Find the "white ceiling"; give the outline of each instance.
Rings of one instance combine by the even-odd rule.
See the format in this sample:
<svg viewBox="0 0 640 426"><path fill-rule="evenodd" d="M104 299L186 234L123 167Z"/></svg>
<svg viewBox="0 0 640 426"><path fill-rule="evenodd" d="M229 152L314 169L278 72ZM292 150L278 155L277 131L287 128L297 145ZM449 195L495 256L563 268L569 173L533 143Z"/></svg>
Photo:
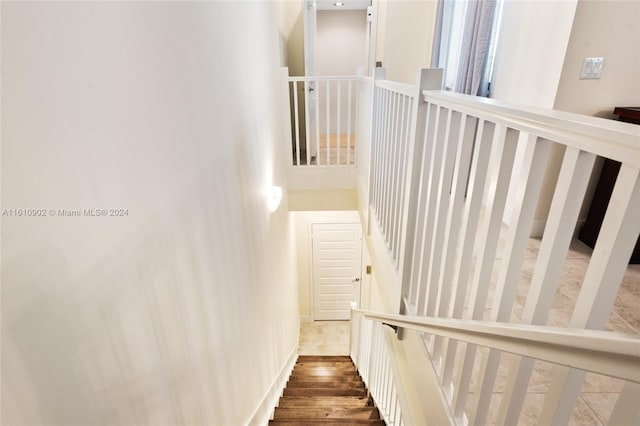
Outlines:
<svg viewBox="0 0 640 426"><path fill-rule="evenodd" d="M334 11L345 10L354 10L365 9L371 4L370 0L317 0L317 10L330 10ZM345 5L337 7L333 4L340 1Z"/></svg>

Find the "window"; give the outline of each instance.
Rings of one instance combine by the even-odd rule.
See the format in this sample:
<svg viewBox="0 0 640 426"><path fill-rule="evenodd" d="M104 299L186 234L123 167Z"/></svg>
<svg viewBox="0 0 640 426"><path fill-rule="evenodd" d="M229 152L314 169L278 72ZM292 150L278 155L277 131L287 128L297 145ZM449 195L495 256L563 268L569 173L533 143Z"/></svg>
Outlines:
<svg viewBox="0 0 640 426"><path fill-rule="evenodd" d="M489 97L502 9L502 0L440 0L438 12L438 17L432 62L435 67L444 68L444 81L445 89L457 92Z"/></svg>

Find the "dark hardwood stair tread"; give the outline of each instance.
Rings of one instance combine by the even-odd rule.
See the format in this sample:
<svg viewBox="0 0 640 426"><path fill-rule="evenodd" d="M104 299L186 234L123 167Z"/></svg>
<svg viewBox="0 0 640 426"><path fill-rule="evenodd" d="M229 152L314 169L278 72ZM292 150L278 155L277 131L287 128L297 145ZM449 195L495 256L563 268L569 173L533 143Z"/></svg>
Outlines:
<svg viewBox="0 0 640 426"><path fill-rule="evenodd" d="M294 369L307 368L329 368L344 369L355 370L354 364L350 361L303 361L295 364Z"/></svg>
<svg viewBox="0 0 640 426"><path fill-rule="evenodd" d="M326 361L333 362L347 362L352 363L350 356L342 355L299 355L298 358L298 362L328 362Z"/></svg>
<svg viewBox="0 0 640 426"><path fill-rule="evenodd" d="M281 407L310 407L333 406L344 406L363 407L372 405L368 397L364 396L306 396L284 396L280 398L279 405Z"/></svg>
<svg viewBox="0 0 640 426"><path fill-rule="evenodd" d="M316 388L339 389L364 389L365 387L363 382L357 382L349 381L343 382L335 380L330 382L299 381L289 382L287 386L293 388Z"/></svg>
<svg viewBox="0 0 640 426"><path fill-rule="evenodd" d="M344 426L356 426L365 424L368 425L385 426L384 420L379 419L328 419L278 419L270 420L269 424L286 426L313 425L319 425L334 424Z"/></svg>
<svg viewBox="0 0 640 426"><path fill-rule="evenodd" d="M274 419L269 424L282 425L298 425L329 424L352 425L367 424L384 425L378 410L369 395L364 383L351 359L347 356L299 356L286 386L274 413Z"/></svg>
<svg viewBox="0 0 640 426"><path fill-rule="evenodd" d="M371 407L299 407L295 408L287 407L276 407L275 412L274 419L285 418L327 418L350 419L379 419L379 414L377 408Z"/></svg>
<svg viewBox="0 0 640 426"><path fill-rule="evenodd" d="M360 376L355 374L351 375L333 376L304 375L300 374L298 375L292 375L289 379L289 383L294 382L306 381L310 381L319 383L324 382L332 382L337 380L345 382L363 382Z"/></svg>
<svg viewBox="0 0 640 426"><path fill-rule="evenodd" d="M322 376L333 376L340 377L344 375L357 375L356 371L352 370L339 369L316 367L311 368L303 368L294 370L292 374L297 377L301 375Z"/></svg>
<svg viewBox="0 0 640 426"><path fill-rule="evenodd" d="M298 395L307 396L366 396L367 394L366 389L329 389L303 388L285 388L283 396L294 396Z"/></svg>

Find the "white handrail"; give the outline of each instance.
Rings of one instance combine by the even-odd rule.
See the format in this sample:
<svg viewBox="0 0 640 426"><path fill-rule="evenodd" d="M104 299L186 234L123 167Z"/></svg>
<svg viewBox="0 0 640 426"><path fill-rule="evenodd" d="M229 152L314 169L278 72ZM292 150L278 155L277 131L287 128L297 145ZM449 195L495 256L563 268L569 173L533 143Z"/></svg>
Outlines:
<svg viewBox="0 0 640 426"><path fill-rule="evenodd" d="M354 81L363 77L355 75L345 75L343 76L288 76L289 81L311 82L316 81L339 81L350 80Z"/></svg>
<svg viewBox="0 0 640 426"><path fill-rule="evenodd" d="M418 88L414 85L387 80L376 80L376 86L394 92L414 97L418 92Z"/></svg>
<svg viewBox="0 0 640 426"><path fill-rule="evenodd" d="M387 314L355 309L354 312L361 313L364 317L378 322L454 339L520 355L627 380L640 384L640 337L614 332L502 323L482 321L436 318Z"/></svg>
<svg viewBox="0 0 640 426"><path fill-rule="evenodd" d="M481 118L515 128L601 156L640 167L640 127L633 124L567 112L513 104L496 100L443 91L430 91L422 91L425 101L430 102L435 101L439 105L472 115L480 114Z"/></svg>

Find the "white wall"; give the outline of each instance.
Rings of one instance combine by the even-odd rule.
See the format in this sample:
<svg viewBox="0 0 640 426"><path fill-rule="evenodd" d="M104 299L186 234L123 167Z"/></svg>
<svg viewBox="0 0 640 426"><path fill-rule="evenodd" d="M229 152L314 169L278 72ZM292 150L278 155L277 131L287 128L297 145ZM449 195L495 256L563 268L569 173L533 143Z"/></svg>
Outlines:
<svg viewBox="0 0 640 426"><path fill-rule="evenodd" d="M297 254L297 277L298 285L299 309L300 315L303 320L308 320L312 319L312 269L310 252L311 248L311 225L314 223L360 223L357 211L324 211L320 212L308 211L298 211L291 214L295 217L295 227Z"/></svg>
<svg viewBox="0 0 640 426"><path fill-rule="evenodd" d="M640 86L637 81L640 70L640 58L637 54L637 41L640 37L640 6L638 2L620 1L567 0L552 2L506 0L496 62L493 97L507 101L611 118L614 106L633 105L640 103ZM564 151L559 147L554 147L546 174L540 201L536 211L533 235L542 235ZM605 64L600 80L580 80L579 75L584 57L605 56ZM579 220L585 220L595 184L593 177ZM598 165L594 170L594 178L600 173Z"/></svg>
<svg viewBox="0 0 640 426"><path fill-rule="evenodd" d="M640 105L640 58L638 42L640 38L640 1L608 1L580 0L578 3L555 100L555 109L608 118L616 118L612 113L615 106L627 106ZM604 68L600 79L588 80L579 79L584 57L605 57Z"/></svg>
<svg viewBox="0 0 640 426"><path fill-rule="evenodd" d="M366 10L325 11L321 10L317 12L316 64L316 74L324 76L329 75L355 75L358 66L366 66L367 60L366 42L367 28L367 19Z"/></svg>
<svg viewBox="0 0 640 426"><path fill-rule="evenodd" d="M549 108L553 107L574 17L577 0L540 1L536 0L505 0L496 54L492 87L492 97L504 101Z"/></svg>
<svg viewBox="0 0 640 426"><path fill-rule="evenodd" d="M575 13L577 0L540 1L536 0L504 0L492 85L492 97L499 100L525 105L530 105L547 108L553 108ZM553 147L535 216L531 236L542 236L563 154L561 147ZM522 143L516 153L515 170L519 169L524 152ZM506 214L507 222L513 207L511 198L516 194L512 192L507 203Z"/></svg>
<svg viewBox="0 0 640 426"><path fill-rule="evenodd" d="M273 2L151 3L140 2L2 3L2 208L82 209L87 208L127 208L127 217L2 217L2 424L21 425L156 424L242 424L265 421L265 412L256 412L297 345L298 319L293 225L284 203L274 215L265 211L264 188L272 182L283 184L277 111L278 34Z"/></svg>
<svg viewBox="0 0 640 426"><path fill-rule="evenodd" d="M563 66L554 107L556 109L605 118L616 118L612 110L617 106L627 106L640 105L640 57L638 45L640 38L640 2L579 0ZM605 57L605 65L600 79L586 80L579 79L583 61L587 57ZM599 174L601 163L595 169L580 216L581 222L586 219Z"/></svg>
<svg viewBox="0 0 640 426"><path fill-rule="evenodd" d="M418 69L430 67L433 39L433 35L437 6L437 0L380 0L378 16L377 46L376 61L382 61L383 66L386 70L386 79L412 84L416 83L416 73Z"/></svg>
<svg viewBox="0 0 640 426"><path fill-rule="evenodd" d="M356 75L358 67L366 67L367 61L366 41L368 28L366 10L353 10L331 11L319 10L317 14L316 53L316 75L324 76L347 75ZM357 93L357 85L354 81L351 86L351 109L349 109L349 86L345 83L341 84L340 97L338 97L337 86L334 84L331 90L331 96L329 120L329 130L331 134L339 132L342 134L355 133L355 109ZM318 89L319 93L320 123L320 133L326 133L326 89L323 83ZM340 102L340 127L338 130L338 113L337 102L338 98ZM356 141L352 140L352 144Z"/></svg>
<svg viewBox="0 0 640 426"><path fill-rule="evenodd" d="M282 0L277 2L279 11L279 17L278 21L279 25L282 48L285 53L283 62L289 69L289 75L304 75L304 27L302 13L302 0Z"/></svg>

